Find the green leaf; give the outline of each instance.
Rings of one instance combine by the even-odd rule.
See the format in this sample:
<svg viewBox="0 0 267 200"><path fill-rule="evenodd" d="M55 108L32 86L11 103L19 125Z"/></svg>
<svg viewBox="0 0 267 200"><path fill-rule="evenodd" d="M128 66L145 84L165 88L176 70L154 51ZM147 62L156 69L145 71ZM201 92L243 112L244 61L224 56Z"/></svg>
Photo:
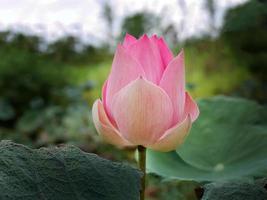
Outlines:
<svg viewBox="0 0 267 200"><path fill-rule="evenodd" d="M25 112L19 120L17 124L17 129L21 132L26 133L30 133L37 130L39 128L44 124L44 121L43 112L38 110L30 110L26 112Z"/></svg>
<svg viewBox="0 0 267 200"><path fill-rule="evenodd" d="M226 97L216 97L199 101L200 112L200 116L193 126L191 132L183 145L175 152L163 153L148 151L147 161L148 161L147 167L150 172L153 172L168 178L175 178L185 180L210 181L235 179L241 177L262 176L267 174L267 120L266 107L261 106L251 101Z"/></svg>
<svg viewBox="0 0 267 200"><path fill-rule="evenodd" d="M12 119L15 115L15 111L11 104L7 101L4 101L6 100L0 98L0 120L8 120Z"/></svg>
<svg viewBox="0 0 267 200"><path fill-rule="evenodd" d="M149 149L147 151L147 169L148 173L155 173L168 179L190 180L199 181L215 181L222 178L222 179L226 179L231 178L231 174L229 175L221 173L210 172L196 168L184 162L178 154L174 151L165 153L153 151Z"/></svg>
<svg viewBox="0 0 267 200"><path fill-rule="evenodd" d="M132 200L139 199L140 179L141 175L139 171L130 167L103 159L93 154L85 153L73 146L47 148L43 148L36 150L30 149L24 146L7 141L0 142L0 200L19 200L17 199L29 200L43 199L50 200L88 200L108 200L112 199L117 200L123 200L128 199Z"/></svg>
<svg viewBox="0 0 267 200"><path fill-rule="evenodd" d="M236 181L234 182L212 183L205 185L204 190L205 188L204 196L203 194L202 200L266 200L267 198L267 191L264 187L264 185L259 183L249 182Z"/></svg>
<svg viewBox="0 0 267 200"><path fill-rule="evenodd" d="M193 126L192 130L184 144L176 150L184 161L195 167L205 170L214 171L222 171L231 168L235 169L242 165L242 170L250 170L255 168L255 172L260 171L260 167L266 170L267 158L267 114L266 116L267 109L252 101L247 100L222 97L217 97L212 99L199 101L199 106L201 110L201 115L200 117ZM254 166L251 166L252 162Z"/></svg>

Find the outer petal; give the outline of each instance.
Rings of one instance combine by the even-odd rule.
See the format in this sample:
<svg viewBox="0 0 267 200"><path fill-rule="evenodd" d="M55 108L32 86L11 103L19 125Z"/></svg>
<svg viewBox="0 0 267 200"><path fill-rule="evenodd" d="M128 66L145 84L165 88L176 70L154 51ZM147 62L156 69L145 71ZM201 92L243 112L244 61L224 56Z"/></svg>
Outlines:
<svg viewBox="0 0 267 200"><path fill-rule="evenodd" d="M175 124L183 119L184 108L185 100L185 80L184 59L184 55L183 51L181 51L178 56L173 59L169 64L164 72L164 73L160 82L160 87L164 89L166 91L170 98L172 102L174 111L173 120L173 124Z"/></svg>
<svg viewBox="0 0 267 200"><path fill-rule="evenodd" d="M144 35L136 42L130 46L129 46L128 50L131 55L141 64L143 68L145 73L145 77L150 81L156 84L158 84L162 75L164 68L159 51L158 52L158 47L152 43L150 39L145 35Z"/></svg>
<svg viewBox="0 0 267 200"><path fill-rule="evenodd" d="M186 96L185 105L184 114L185 116L190 115L190 116L192 120L192 122L196 120L199 114L199 110L198 106L194 101L190 95L186 92Z"/></svg>
<svg viewBox="0 0 267 200"><path fill-rule="evenodd" d="M133 58L127 53L123 46L119 45L116 52L113 62L111 72L109 76L108 82L106 90L106 100L105 98L107 112L108 112L110 116L110 105L112 101L112 99L115 93L116 93L122 88L130 82L134 80L140 76L140 75L144 75L144 72L140 64Z"/></svg>
<svg viewBox="0 0 267 200"><path fill-rule="evenodd" d="M116 129L110 122L105 112L102 104L100 100L99 99L95 101L93 105L92 112L93 120L98 133L102 136L104 140L111 144L115 145L121 148L127 146L132 146L128 141L124 139Z"/></svg>
<svg viewBox="0 0 267 200"><path fill-rule="evenodd" d="M103 85L102 90L102 99L104 107L106 106L106 98L107 88L107 84L108 80L106 80Z"/></svg>
<svg viewBox="0 0 267 200"><path fill-rule="evenodd" d="M170 58L169 55L165 54L166 48L168 49L168 47L163 45L167 45L166 44L162 45L161 40L163 39L160 39L156 36L158 35L154 35L150 38L152 49L153 47L154 53L158 58L161 58L158 60L162 60L160 62L160 67L162 68L161 72L162 74L167 66L167 62L169 63L172 59L173 57Z"/></svg>
<svg viewBox="0 0 267 200"><path fill-rule="evenodd" d="M189 115L182 121L182 122L173 127L166 131L162 137L155 143L152 145L146 146L149 148L158 151L163 151L165 152L170 151L175 149L181 144L182 144L188 134L191 127L191 119Z"/></svg>
<svg viewBox="0 0 267 200"><path fill-rule="evenodd" d="M173 58L173 55L171 51L165 41L162 37L158 39L156 36L153 36L152 39L153 42L156 43L160 52L161 58L165 69L167 66Z"/></svg>
<svg viewBox="0 0 267 200"><path fill-rule="evenodd" d="M107 108L106 98L107 90L108 78L104 83L102 89L102 101L104 109L108 118L114 127L116 127L116 124L109 111Z"/></svg>
<svg viewBox="0 0 267 200"><path fill-rule="evenodd" d="M118 128L123 136L129 141L133 144L138 145L145 145L151 144L158 140L162 135L170 126L172 121L172 117L173 111L172 104L168 96L162 89L155 85L147 81L140 77L118 92L114 98L112 105L112 113L117 124Z"/></svg>
<svg viewBox="0 0 267 200"><path fill-rule="evenodd" d="M133 36L127 33L126 34L123 42L123 46L126 48L127 48L131 45L137 41L137 39Z"/></svg>

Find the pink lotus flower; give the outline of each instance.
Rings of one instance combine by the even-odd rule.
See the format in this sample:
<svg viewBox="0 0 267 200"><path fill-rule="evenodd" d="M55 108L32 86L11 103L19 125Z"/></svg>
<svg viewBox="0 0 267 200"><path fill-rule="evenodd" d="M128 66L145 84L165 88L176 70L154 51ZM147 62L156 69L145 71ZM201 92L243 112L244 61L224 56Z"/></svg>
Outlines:
<svg viewBox="0 0 267 200"><path fill-rule="evenodd" d="M110 74L103 87L102 94L102 100L96 100L92 110L94 123L98 132L106 141L119 147L132 146L141 145L148 148L160 151L168 151L173 150L182 143L189 131L192 123L198 117L199 111L197 105L185 90L184 54L182 50L175 58L163 39L156 36L149 37L145 35L138 40L127 33L123 43L118 45L112 65Z"/></svg>

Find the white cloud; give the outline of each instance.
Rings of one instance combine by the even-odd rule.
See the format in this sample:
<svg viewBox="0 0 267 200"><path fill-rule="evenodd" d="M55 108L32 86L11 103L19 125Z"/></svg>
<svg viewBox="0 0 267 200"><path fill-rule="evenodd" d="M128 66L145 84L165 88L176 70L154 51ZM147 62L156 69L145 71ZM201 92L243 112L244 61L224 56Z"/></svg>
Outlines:
<svg viewBox="0 0 267 200"><path fill-rule="evenodd" d="M103 21L101 11L101 5L105 1L87 0L4 0L0 0L0 28L5 28L12 27L17 30L25 29L25 26L30 27L31 31L44 35L50 39L56 38L67 33L77 34L83 38L89 40L92 38L105 39L107 30ZM170 0L166 1L158 0L151 0L147 1L141 0L111 0L112 8L114 9L115 17L115 33L119 33L119 28L122 18L127 15L144 10L150 11L161 17L165 23L170 22L176 25L177 29L181 30L181 24L184 19L184 27L180 36L183 37L188 37L192 35L196 35L206 30L207 30L208 20L208 14L203 9L204 0ZM216 5L218 9L216 21L217 26L221 25L223 15L226 8L245 2L247 0L216 0ZM179 4L179 2L186 2L183 10Z"/></svg>

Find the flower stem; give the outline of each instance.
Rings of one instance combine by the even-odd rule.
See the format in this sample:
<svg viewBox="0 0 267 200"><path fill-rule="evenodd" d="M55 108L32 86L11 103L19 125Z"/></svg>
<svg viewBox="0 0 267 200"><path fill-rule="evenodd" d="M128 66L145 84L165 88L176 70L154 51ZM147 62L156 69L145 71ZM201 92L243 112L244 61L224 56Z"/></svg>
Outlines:
<svg viewBox="0 0 267 200"><path fill-rule="evenodd" d="M146 148L140 145L138 146L138 150L139 166L140 170L144 173L143 174L141 181L141 187L140 196L140 200L144 200L145 194L145 190L146 168Z"/></svg>

